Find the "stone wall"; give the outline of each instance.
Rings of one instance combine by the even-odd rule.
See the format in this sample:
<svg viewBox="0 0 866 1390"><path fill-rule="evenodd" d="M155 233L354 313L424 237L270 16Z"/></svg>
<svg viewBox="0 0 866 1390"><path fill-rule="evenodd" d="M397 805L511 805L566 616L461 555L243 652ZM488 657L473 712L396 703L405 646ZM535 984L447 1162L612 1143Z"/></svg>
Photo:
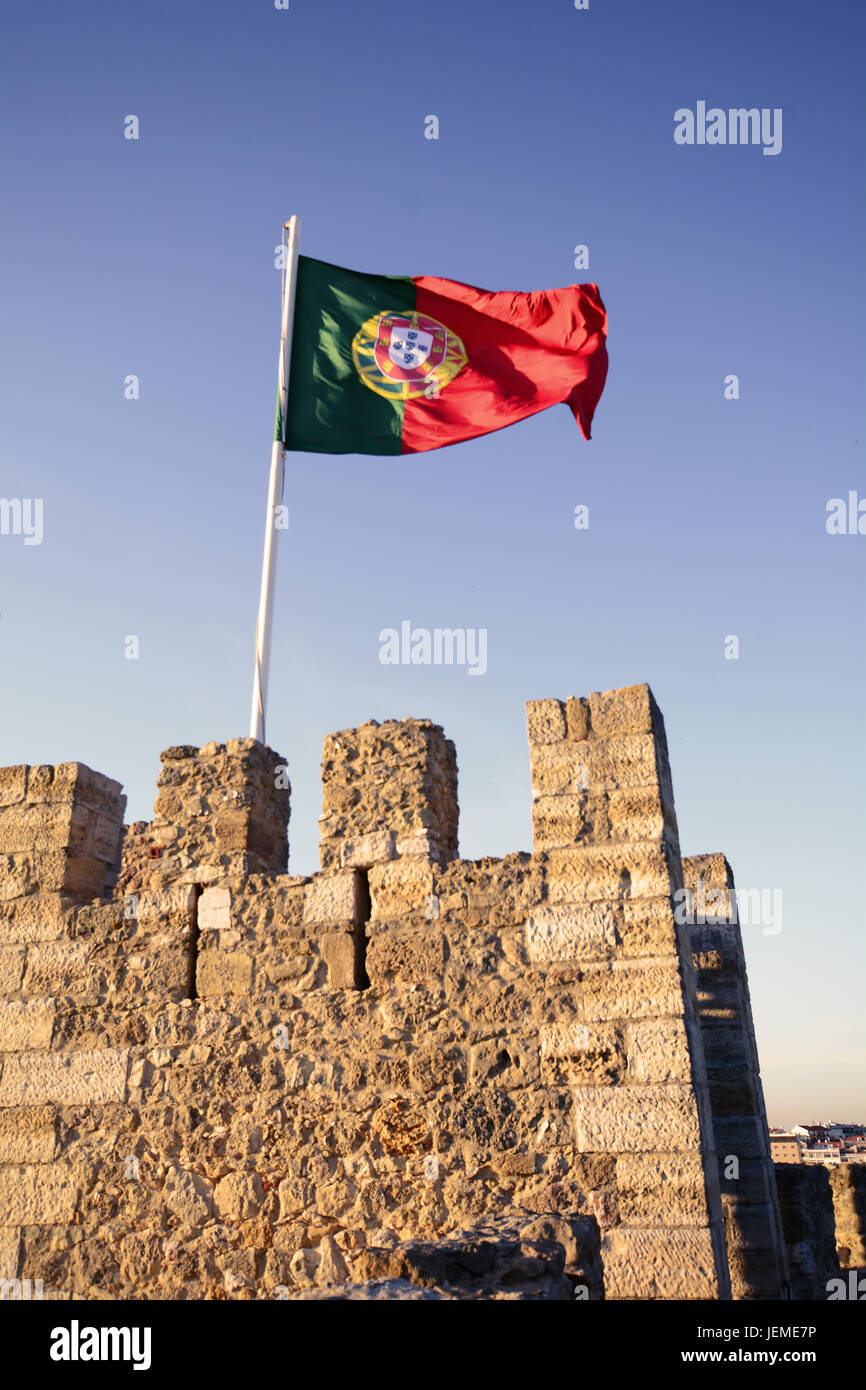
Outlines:
<svg viewBox="0 0 866 1390"><path fill-rule="evenodd" d="M682 870L662 719L645 685L579 699L533 702L528 708L536 852L476 861L458 860L455 749L429 720L367 724L325 740L321 872L305 878L285 873L288 784L281 758L247 739L164 753L155 820L129 829L117 887L118 784L43 769L33 783L72 787L63 815L39 819L17 768L0 785L13 790L11 830L39 822L41 858L8 864L0 914L0 1277L43 1280L46 1297L173 1298L277 1297L392 1279L410 1247L496 1226L520 1265L520 1246L544 1229L560 1248L531 1298L588 1282L588 1234L595 1229L607 1298L729 1298L730 1290L711 1103L691 942L673 913ZM587 1239L562 1235L576 1220Z"/></svg>
<svg viewBox="0 0 866 1390"><path fill-rule="evenodd" d="M834 1211L837 1252L842 1270L866 1269L866 1164L843 1164L830 1170L829 1175Z"/></svg>
<svg viewBox="0 0 866 1390"><path fill-rule="evenodd" d="M711 1099L733 1298L778 1299L787 1293L789 1279L750 1002L741 930L737 914L733 872L723 854L693 856L683 860L685 891L681 916L688 919L690 944L697 981L699 1014Z"/></svg>
<svg viewBox="0 0 866 1390"><path fill-rule="evenodd" d="M832 1279L838 1279L841 1273L836 1244L833 1198L828 1169L824 1165L776 1164L775 1170L791 1283L791 1299L814 1301L827 1299L827 1284Z"/></svg>

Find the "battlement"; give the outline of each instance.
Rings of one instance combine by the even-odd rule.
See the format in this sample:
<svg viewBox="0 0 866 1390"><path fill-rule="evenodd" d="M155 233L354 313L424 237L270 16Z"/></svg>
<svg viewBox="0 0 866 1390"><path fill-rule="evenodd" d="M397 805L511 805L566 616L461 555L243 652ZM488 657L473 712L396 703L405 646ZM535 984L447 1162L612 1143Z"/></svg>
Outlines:
<svg viewBox="0 0 866 1390"><path fill-rule="evenodd" d="M674 896L685 883L662 717L647 685L527 705L535 852L473 861L458 859L457 755L440 727L426 720L372 722L328 736L324 743L320 873L295 877L286 872L290 785L284 760L248 738L164 752L153 821L121 830L121 787L75 764L0 772L0 1213L0 1278L41 1278L57 1295L251 1297L350 1282L388 1265L382 1252L502 1220L504 1229L561 1232L555 1288L577 1287L600 1259L606 1298L715 1298L742 1297L779 1297L783 1283L772 1169L765 1151L746 1151L748 1191L722 1190L716 1132L735 1104L742 1137L764 1118L741 946L719 961L677 919ZM729 1050L701 996L700 980L718 966L737 998ZM751 1262L747 1217L761 1226L760 1271Z"/></svg>

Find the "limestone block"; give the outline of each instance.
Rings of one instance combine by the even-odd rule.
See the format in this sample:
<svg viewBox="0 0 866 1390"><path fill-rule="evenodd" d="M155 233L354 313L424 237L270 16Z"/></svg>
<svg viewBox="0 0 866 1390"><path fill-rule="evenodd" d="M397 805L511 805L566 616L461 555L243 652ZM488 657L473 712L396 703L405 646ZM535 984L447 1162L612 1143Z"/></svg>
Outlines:
<svg viewBox="0 0 866 1390"><path fill-rule="evenodd" d="M9 997L17 993L20 989L24 973L26 949L22 946L0 948L0 995Z"/></svg>
<svg viewBox="0 0 866 1390"><path fill-rule="evenodd" d="M0 1224L7 1227L65 1224L72 1220L81 1193L70 1171L61 1165L53 1164L49 1166L23 1166L0 1168Z"/></svg>
<svg viewBox="0 0 866 1390"><path fill-rule="evenodd" d="M530 745L554 743L564 739L566 734L565 716L562 704L558 699L532 700L526 703L527 726Z"/></svg>
<svg viewBox="0 0 866 1390"><path fill-rule="evenodd" d="M585 741L590 735L590 716L589 701L585 698L572 696L565 702L565 709L567 732L568 739L576 741Z"/></svg>
<svg viewBox="0 0 866 1390"><path fill-rule="evenodd" d="M626 1025L626 1044L630 1082L634 1084L661 1084L671 1082L692 1083L692 1074L688 1040L684 1021L681 1017L630 1023Z"/></svg>
<svg viewBox="0 0 866 1390"><path fill-rule="evenodd" d="M425 860L409 858L374 866L369 870L369 886L373 919L389 919L415 912L423 911L434 891L434 881L432 869Z"/></svg>
<svg viewBox="0 0 866 1390"><path fill-rule="evenodd" d="M214 1214L214 1197L212 1184L203 1176L196 1172L174 1165L167 1171L163 1195L168 1207L181 1221L192 1226L201 1225Z"/></svg>
<svg viewBox="0 0 866 1390"><path fill-rule="evenodd" d="M613 903L595 902L536 908L528 920L526 930L527 949L531 961L535 964L553 961L607 957L617 945L617 909Z"/></svg>
<svg viewBox="0 0 866 1390"><path fill-rule="evenodd" d="M50 1046L55 1014L55 1005L53 999L35 1000L0 1001L0 1052L14 1052L26 1050L39 1050Z"/></svg>
<svg viewBox="0 0 866 1390"><path fill-rule="evenodd" d="M629 844L618 847L572 846L550 849L547 854L548 897L551 902L577 902L603 899L656 898L671 895L674 864L666 845L660 844Z"/></svg>
<svg viewBox="0 0 866 1390"><path fill-rule="evenodd" d="M0 1230L0 1280L13 1280L18 1278L20 1251L20 1232L14 1228L2 1226Z"/></svg>
<svg viewBox="0 0 866 1390"><path fill-rule="evenodd" d="M752 1204L729 1198L724 1204L726 1241L728 1250L762 1250L775 1251L777 1244L774 1213L770 1204Z"/></svg>
<svg viewBox="0 0 866 1390"><path fill-rule="evenodd" d="M604 1087L577 1090L574 1099L574 1117L577 1147L580 1152L636 1153L641 1152L677 1152L700 1149L701 1137L695 1093L688 1085L631 1087Z"/></svg>
<svg viewBox="0 0 866 1390"><path fill-rule="evenodd" d="M230 929L232 923L231 914L231 893L228 887L218 886L205 889L199 898L197 920L199 932Z"/></svg>
<svg viewBox="0 0 866 1390"><path fill-rule="evenodd" d="M199 997L241 995L250 994L253 974L253 962L251 957L243 952L226 951L218 949L203 949L197 958L196 984Z"/></svg>
<svg viewBox="0 0 866 1390"><path fill-rule="evenodd" d="M640 685L602 692L592 692L589 697L590 718L593 734L600 737L607 737L630 734L648 734L661 727L661 715L648 684Z"/></svg>
<svg viewBox="0 0 866 1390"><path fill-rule="evenodd" d="M264 1192L261 1181L257 1173L235 1172L229 1174L216 1184L213 1194L214 1202L219 1215L224 1219L234 1221L242 1221L252 1219L258 1215L264 1196Z"/></svg>
<svg viewBox="0 0 866 1390"><path fill-rule="evenodd" d="M310 923L357 923L359 913L359 878L354 870L318 876L306 886L302 921Z"/></svg>
<svg viewBox="0 0 866 1390"><path fill-rule="evenodd" d="M632 899L628 898L623 902L622 955L628 957L660 956L678 953L679 941L670 894L655 899L642 897Z"/></svg>
<svg viewBox="0 0 866 1390"><path fill-rule="evenodd" d="M63 1104L92 1105L123 1101L126 1090L126 1079L129 1057L127 1052L111 1048L63 1053L25 1053L9 1055L5 1058L0 1082L0 1106L33 1105L51 1101Z"/></svg>
<svg viewBox="0 0 866 1390"><path fill-rule="evenodd" d="M36 1164L49 1163L55 1158L57 1152L56 1117L54 1109L48 1106L0 1109L0 1163Z"/></svg>
<svg viewBox="0 0 866 1390"><path fill-rule="evenodd" d="M660 840L666 837L674 844L678 843L677 829L672 807L664 804L657 785L630 787L607 792L608 835L611 842L629 841L634 842Z"/></svg>
<svg viewBox="0 0 866 1390"><path fill-rule="evenodd" d="M55 895L42 895L34 893L17 900L0 902L0 946L58 939L63 936L73 916L72 900ZM2 859L0 859L0 900L3 896L2 874Z"/></svg>
<svg viewBox="0 0 866 1390"><path fill-rule="evenodd" d="M384 830L347 838L340 843L340 861L343 868L368 868L375 864L392 861L397 856L396 841L396 832L389 830Z"/></svg>
<svg viewBox="0 0 866 1390"><path fill-rule="evenodd" d="M588 745L589 782L595 789L610 792L620 789L647 787L654 788L659 785L659 774L657 765L655 740L651 734L630 734L602 739L592 739Z"/></svg>
<svg viewBox="0 0 866 1390"><path fill-rule="evenodd" d="M645 1226L703 1226L707 1220L707 1201L703 1163L700 1153L629 1153L618 1156L616 1162L617 1205L623 1222L628 1225Z"/></svg>
<svg viewBox="0 0 866 1390"><path fill-rule="evenodd" d="M188 883L178 883L155 890L138 893L137 920L139 926L148 931L156 930L168 920L175 919L183 923L191 919L195 906L196 895L194 887ZM202 899L207 895L203 892Z"/></svg>
<svg viewBox="0 0 866 1390"><path fill-rule="evenodd" d="M592 811L586 792L536 797L532 805L533 842L536 852L560 846L566 846L592 839Z"/></svg>
<svg viewBox="0 0 866 1390"><path fill-rule="evenodd" d="M533 796L546 796L571 793L588 790L588 744L567 741L554 744L530 744L530 763Z"/></svg>
<svg viewBox="0 0 866 1390"><path fill-rule="evenodd" d="M366 954L366 967L371 984L383 987L433 982L441 979L445 965L445 935L431 924L420 927L390 927L373 933L370 937Z"/></svg>
<svg viewBox="0 0 866 1390"><path fill-rule="evenodd" d="M714 1117L713 1126L716 1152L720 1155L733 1155L741 1160L745 1158L762 1158L766 1155L768 1143L766 1129L754 1115L746 1117Z"/></svg>
<svg viewBox="0 0 866 1390"><path fill-rule="evenodd" d="M506 1090L537 1085L540 1074L538 1050L510 1036L488 1039L470 1048L470 1085L477 1085L492 1082L499 1088Z"/></svg>
<svg viewBox="0 0 866 1390"><path fill-rule="evenodd" d="M25 795L28 767L23 765L0 768L0 807L7 807L23 802Z"/></svg>
<svg viewBox="0 0 866 1390"><path fill-rule="evenodd" d="M576 1022L544 1024L539 1030L542 1077L546 1085L593 1086L613 1085L624 1079L625 1059L621 1029L614 1025L590 1026Z"/></svg>
<svg viewBox="0 0 866 1390"><path fill-rule="evenodd" d="M717 1299L720 1295L714 1248L710 1230L706 1227L653 1228L643 1229L617 1227L602 1236L602 1258L604 1271L605 1297L609 1299L667 1299L672 1300Z"/></svg>
<svg viewBox="0 0 866 1390"><path fill-rule="evenodd" d="M667 1016L682 1017L686 1008L677 957L615 960L610 966L588 964L586 968L581 989L584 1020L590 1022L616 1018L637 1019Z"/></svg>
<svg viewBox="0 0 866 1390"><path fill-rule="evenodd" d="M347 932L326 932L318 939L322 956L328 967L328 986L333 989L347 989L360 987L361 981L356 978L356 960L357 948L355 938Z"/></svg>
<svg viewBox="0 0 866 1390"><path fill-rule="evenodd" d="M58 941L34 944L28 947L25 975L22 988L26 994L44 996L77 992L86 986L90 951L86 941Z"/></svg>

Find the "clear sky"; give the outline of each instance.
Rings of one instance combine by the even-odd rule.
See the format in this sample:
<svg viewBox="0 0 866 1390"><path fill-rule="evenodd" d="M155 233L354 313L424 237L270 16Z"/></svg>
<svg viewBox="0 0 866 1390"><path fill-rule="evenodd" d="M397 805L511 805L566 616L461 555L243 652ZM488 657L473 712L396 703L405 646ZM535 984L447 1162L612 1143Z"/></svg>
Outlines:
<svg viewBox="0 0 866 1390"><path fill-rule="evenodd" d="M853 0L731 0L725 5L556 0L441 0L433 5L324 0L118 4L26 5L17 0L4 19L0 396L3 417L0 496L44 501L42 544L0 534L1 764L79 759L125 783L131 819L150 817L161 748L246 734L275 385L280 283L273 256L285 218L300 214L306 254L373 273L442 275L492 289L526 290L597 280L610 317L610 376L587 444L564 406L477 441L405 459L290 455L278 582L268 741L288 758L293 786L291 870L315 869L322 736L373 717L431 716L458 744L464 857L531 848L524 701L649 681L666 716L683 853L726 851L741 887L783 891L782 932L744 931L770 1121L866 1117L863 1077L863 889L864 536L826 533L827 501L866 489L863 467L863 45L866 11ZM489 670L381 665L378 632L401 624L487 629ZM782 109L782 147L675 144L674 111L706 106ZM574 270L575 245L589 246L589 269ZM140 377L140 399L123 398L127 375ZM739 400L724 399L727 375L739 376ZM574 529L577 505L589 506L589 530ZM124 139L126 116L139 117L139 140ZM424 138L427 115L439 117L439 140ZM139 638L139 660L124 657L127 636ZM739 638L739 659L725 659L727 637Z"/></svg>

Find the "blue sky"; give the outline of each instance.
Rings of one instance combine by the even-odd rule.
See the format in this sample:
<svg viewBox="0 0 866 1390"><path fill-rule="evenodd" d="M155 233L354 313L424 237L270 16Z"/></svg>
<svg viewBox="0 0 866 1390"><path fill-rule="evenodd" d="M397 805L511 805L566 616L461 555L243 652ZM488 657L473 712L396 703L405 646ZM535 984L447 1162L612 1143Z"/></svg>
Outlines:
<svg viewBox="0 0 866 1390"><path fill-rule="evenodd" d="M125 783L130 819L150 817L162 747L246 734L280 315L274 249L287 216L300 214L305 253L373 273L442 275L492 289L536 289L595 279L610 313L610 374L588 444L562 406L487 438L409 459L289 455L279 576L268 740L288 758L293 786L292 871L315 869L322 736L372 717L431 716L458 744L464 857L531 847L524 701L649 681L666 716L683 852L726 851L741 886L783 890L783 932L745 931L754 1009L771 1121L832 1115L864 1119L862 976L863 711L863 536L826 534L827 500L866 489L863 470L863 8L854 4L735 0L724 7L672 3L477 0L431 6L291 0L291 5L184 3L17 7L8 17L2 88L4 180L1 495L44 499L43 543L0 535L1 764L79 759ZM415 625L488 629L488 674L473 680L461 668L382 666L377 634L407 618ZM675 145L674 110L697 104L783 109L783 148ZM124 400L126 375L140 376L140 400ZM575 505L590 507L589 530L574 530ZM140 139L122 138L126 115L139 116ZM575 245L589 246L589 269L574 271ZM739 375L740 399L723 398L727 374ZM139 637L140 659L124 659L124 637ZM439 116L439 140L424 139L426 115ZM725 637L739 637L739 660L724 659Z"/></svg>

